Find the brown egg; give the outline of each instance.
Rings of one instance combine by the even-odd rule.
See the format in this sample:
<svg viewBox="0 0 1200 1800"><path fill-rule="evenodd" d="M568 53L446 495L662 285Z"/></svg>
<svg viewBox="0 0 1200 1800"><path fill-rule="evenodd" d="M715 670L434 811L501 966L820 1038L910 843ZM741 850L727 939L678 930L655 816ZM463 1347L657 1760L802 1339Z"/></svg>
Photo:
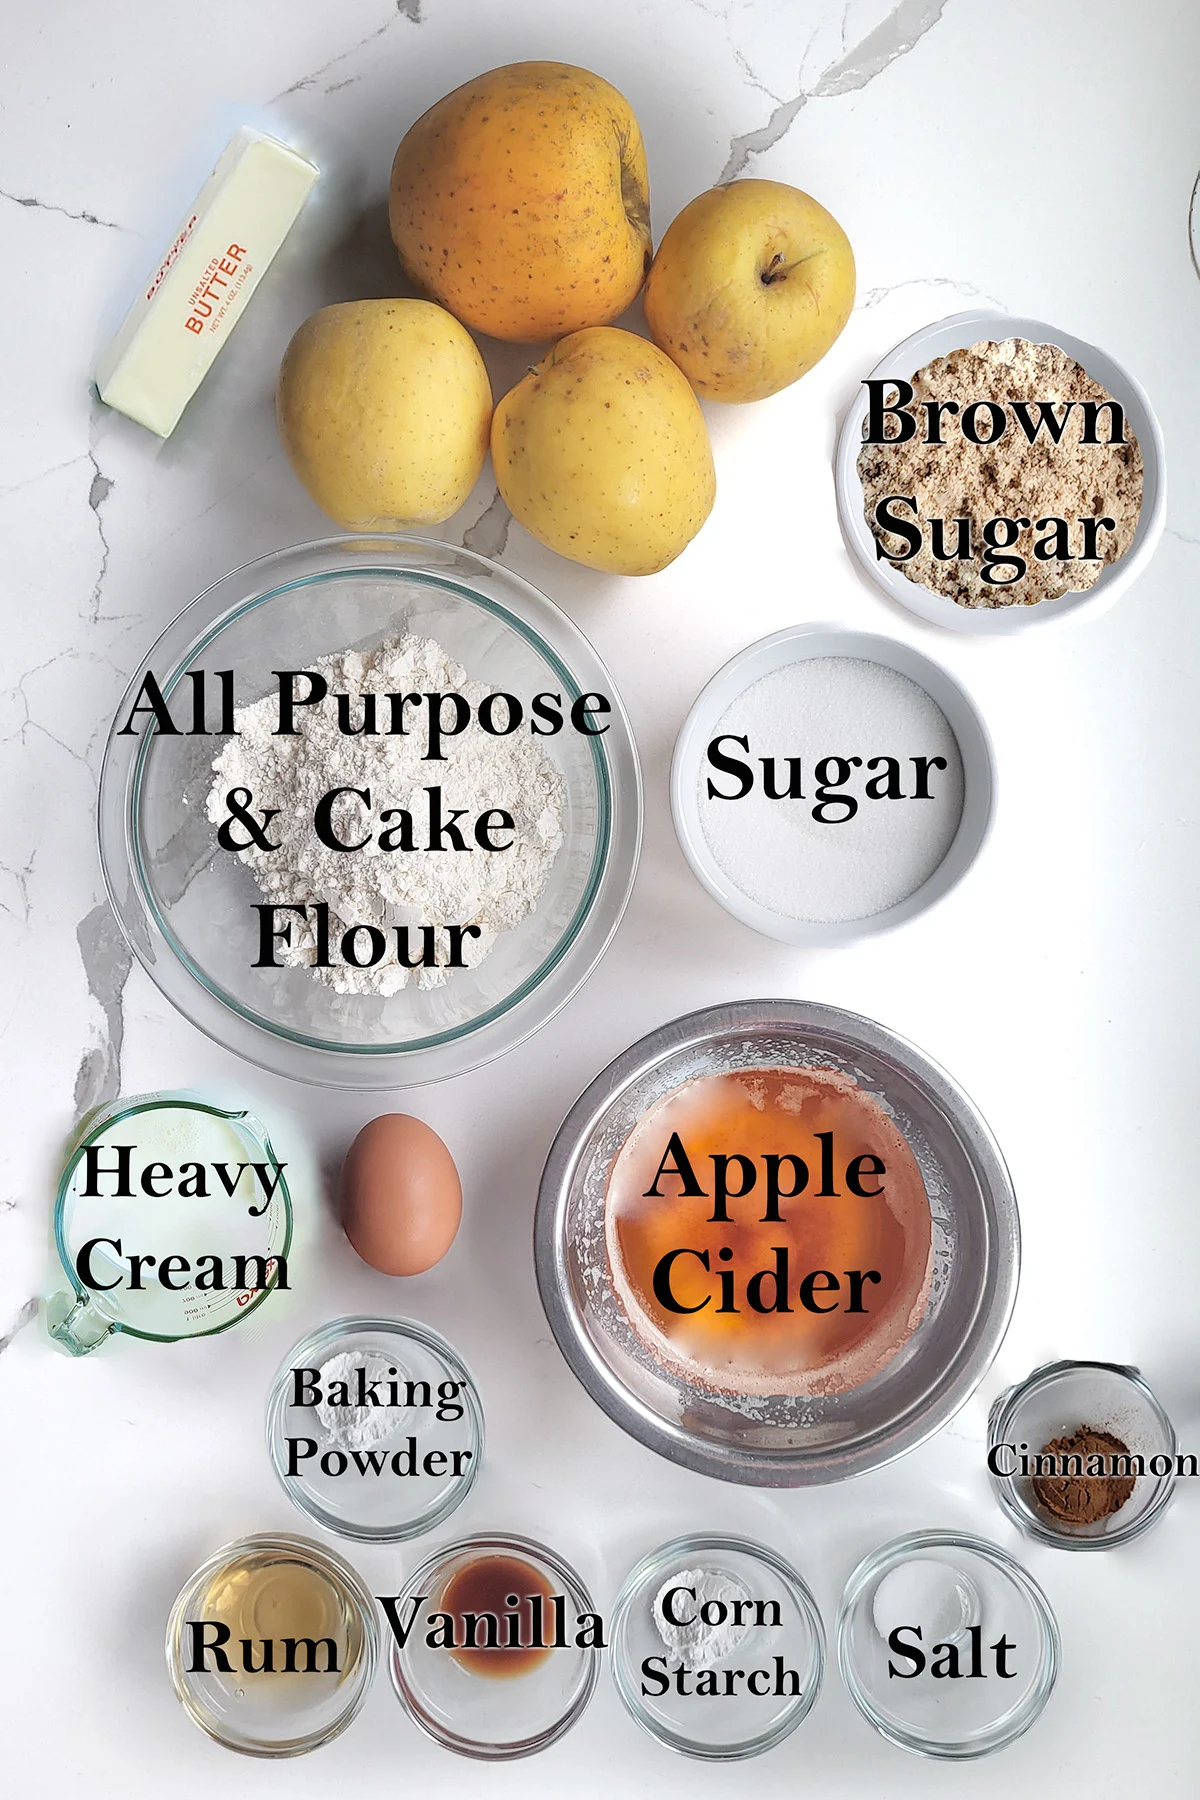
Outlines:
<svg viewBox="0 0 1200 1800"><path fill-rule="evenodd" d="M399 1113L376 1117L359 1132L346 1157L341 1174L339 1204L344 1231L361 1259L380 1272L395 1276L415 1275L429 1269L445 1255L456 1235L463 1208L461 1186L454 1162L441 1138L422 1121Z"/></svg>

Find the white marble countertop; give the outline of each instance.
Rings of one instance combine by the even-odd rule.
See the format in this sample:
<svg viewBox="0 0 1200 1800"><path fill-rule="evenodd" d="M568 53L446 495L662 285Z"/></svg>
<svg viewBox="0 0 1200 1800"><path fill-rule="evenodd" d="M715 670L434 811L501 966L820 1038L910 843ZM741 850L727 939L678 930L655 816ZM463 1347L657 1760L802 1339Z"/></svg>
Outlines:
<svg viewBox="0 0 1200 1800"><path fill-rule="evenodd" d="M1200 1219L1194 1196L1196 998L1195 670L1200 664L1199 282L1186 231L1200 153L1195 97L1200 15L1188 0L661 0L574 7L533 0L209 0L112 0L102 7L50 0L8 11L1 111L0 515L6 630L0 877L5 1100L0 1193L0 1494L5 1550L0 1786L24 1794L46 1780L111 1797L446 1794L817 1793L853 1796L1191 1793L1200 1734L1192 1679L1200 1563L1196 1482L1147 1538L1110 1556L1076 1557L1018 1542L989 1495L982 1464L985 1409L1001 1387L1056 1354L1140 1364L1192 1449L1200 1449L1196 1314ZM480 69L533 56L576 61L609 77L631 99L648 139L657 235L696 190L748 171L809 189L845 224L859 257L859 307L836 349L802 384L755 408L710 409L720 494L702 539L660 577L622 582L564 564L507 521L489 475L449 527L549 591L597 643L634 718L647 782L647 841L633 902L604 964L562 1016L502 1064L401 1098L302 1090L238 1064L173 1013L124 949L102 894L92 826L99 755L124 679L191 594L249 557L325 531L278 449L271 410L274 368L294 325L323 301L389 292L396 275L382 207L390 156L407 125L434 99ZM668 1534L714 1526L757 1535L797 1561L831 1626L843 1581L860 1556L902 1529L959 1524L1013 1548L1045 1587L1063 1627L1062 1680L1036 1730L993 1760L952 1770L908 1757L873 1736L832 1673L813 1715L785 1747L729 1773L683 1762L648 1742L624 1715L607 1676L580 1727L540 1760L484 1769L437 1750L406 1722L381 1679L361 1719L333 1746L284 1766L233 1759L194 1730L173 1698L161 1660L164 1619L181 1580L220 1542L249 1530L301 1526L266 1464L260 1418L270 1374L294 1335L323 1318L361 1307L412 1311L446 1333L482 1374L490 1447L485 1475L452 1526L544 1531L609 1605L629 1565ZM1008 1339L978 1395L943 1433L895 1466L831 1491L747 1492L681 1472L626 1439L583 1395L551 1342L533 1290L528 1227L545 1148L571 1100L608 1058L663 1019L711 1001L769 993L825 999L880 1018L948 1066L991 1121L1016 1177L1026 1243L1021 1293ZM829 464L836 418L879 353L927 319L987 301L1053 322L1113 352L1145 383L1164 425L1170 474L1168 531L1147 573L1106 617L1000 642L952 637L889 607L852 568L836 528ZM756 937L723 914L689 874L671 832L665 780L673 737L699 686L741 644L798 619L840 621L902 637L943 661L975 695L994 734L1001 773L999 821L982 859L946 903L892 935L837 952L799 953ZM210 1084L239 1088L268 1115L297 1114L328 1171L360 1124L390 1103L414 1110L445 1136L465 1177L466 1223L445 1263L402 1289L358 1263L322 1203L320 1269L286 1314L224 1338L166 1349L123 1342L76 1363L49 1348L32 1298L53 1291L47 1223L57 1151L79 1108L118 1091ZM97 404L87 381L97 343L234 122L265 116L322 144L333 198L301 223L177 435L165 446ZM375 1591L394 1591L414 1549L354 1554ZM518 349L493 354L498 386L526 360Z"/></svg>

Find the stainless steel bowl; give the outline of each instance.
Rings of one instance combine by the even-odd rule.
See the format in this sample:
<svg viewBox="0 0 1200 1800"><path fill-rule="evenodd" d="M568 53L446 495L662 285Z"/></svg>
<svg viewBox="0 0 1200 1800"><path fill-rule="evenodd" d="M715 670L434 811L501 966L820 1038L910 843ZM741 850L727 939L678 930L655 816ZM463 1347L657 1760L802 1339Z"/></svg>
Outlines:
<svg viewBox="0 0 1200 1800"><path fill-rule="evenodd" d="M706 1009L670 1022L630 1047L593 1081L572 1108L555 1138L543 1173L534 1227L535 1263L542 1303L561 1351L591 1396L612 1419L647 1447L692 1470L738 1483L782 1487L820 1484L862 1473L908 1452L943 1426L974 1392L1002 1342L1014 1302L1019 1268L1019 1221L1010 1177L988 1128L956 1084L921 1052L873 1021L827 1006L787 1000L754 1000ZM814 1064L842 1069L886 1107L908 1140L921 1170L933 1214L933 1277L926 1313L912 1337L879 1375L850 1392L830 1397L728 1397L701 1389L660 1366L637 1338L611 1287L604 1233L605 1190L612 1161L637 1120L662 1096L692 1078L741 1068Z"/></svg>

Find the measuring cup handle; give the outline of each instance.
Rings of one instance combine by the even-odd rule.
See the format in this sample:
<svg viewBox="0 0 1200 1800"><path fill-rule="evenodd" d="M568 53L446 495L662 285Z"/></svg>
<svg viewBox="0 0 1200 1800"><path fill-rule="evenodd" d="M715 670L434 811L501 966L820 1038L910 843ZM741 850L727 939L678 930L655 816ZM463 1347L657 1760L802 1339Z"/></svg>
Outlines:
<svg viewBox="0 0 1200 1800"><path fill-rule="evenodd" d="M63 1291L46 1302L46 1321L49 1335L73 1356L87 1355L106 1339L115 1328L113 1322L105 1319L89 1298Z"/></svg>

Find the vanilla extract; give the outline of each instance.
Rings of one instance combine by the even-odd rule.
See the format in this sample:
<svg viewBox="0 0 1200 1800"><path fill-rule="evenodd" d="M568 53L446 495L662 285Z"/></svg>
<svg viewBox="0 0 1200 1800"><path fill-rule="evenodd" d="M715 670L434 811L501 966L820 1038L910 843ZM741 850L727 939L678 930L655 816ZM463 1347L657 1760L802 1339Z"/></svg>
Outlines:
<svg viewBox="0 0 1200 1800"><path fill-rule="evenodd" d="M464 1671L490 1679L509 1679L529 1673L555 1650L573 1648L597 1649L605 1647L603 1620L597 1613L576 1610L571 1619L566 1596L554 1592L546 1574L523 1558L508 1554L487 1552L454 1565L441 1584L433 1609L428 1609L426 1594L412 1594L401 1612L399 1596L378 1596L399 1651L403 1652L424 1623L422 1642L429 1649L449 1651Z"/></svg>

